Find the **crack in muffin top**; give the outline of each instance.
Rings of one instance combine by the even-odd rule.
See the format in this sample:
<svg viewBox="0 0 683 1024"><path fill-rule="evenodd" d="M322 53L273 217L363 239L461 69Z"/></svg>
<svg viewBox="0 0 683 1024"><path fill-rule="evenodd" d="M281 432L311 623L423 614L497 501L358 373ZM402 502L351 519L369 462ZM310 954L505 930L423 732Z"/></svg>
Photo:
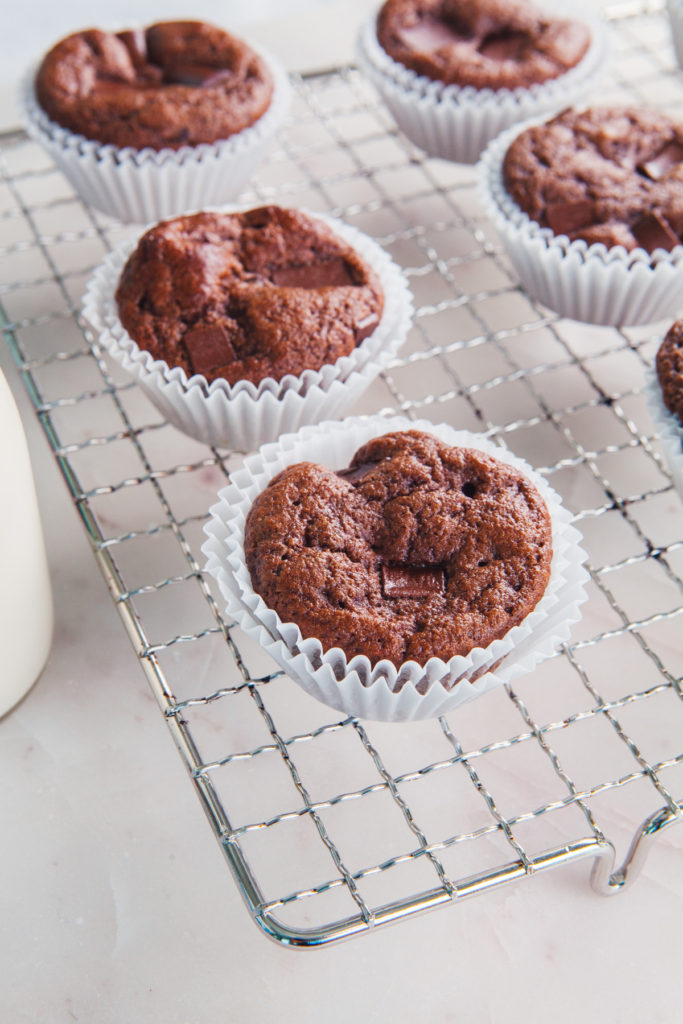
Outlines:
<svg viewBox="0 0 683 1024"><path fill-rule="evenodd" d="M654 109L637 107L597 107L579 111L568 109L547 122L524 130L511 144L504 158L503 178L506 191L531 219L558 234L610 247L620 245L629 251L640 247L651 253L659 247L669 251L683 240L683 123Z"/></svg>
<svg viewBox="0 0 683 1024"><path fill-rule="evenodd" d="M378 277L356 251L323 222L295 210L269 206L238 213L199 213L161 222L142 236L122 271L116 295L121 322L139 347L172 366L181 366L189 376L202 373L208 381L222 378L233 384L243 379L257 384L266 377L278 380L289 374L297 376L307 369L317 370L351 353L380 323L384 300Z"/></svg>
<svg viewBox="0 0 683 1024"><path fill-rule="evenodd" d="M386 657L397 667L409 659L423 665L433 655L446 661L501 638L528 615L542 597L551 574L552 526L547 506L531 481L516 469L478 450L451 446L421 431L398 431L371 440L357 451L347 469L338 472L310 462L294 464L278 474L254 500L245 525L245 556L254 589L283 621L297 623L304 637L317 637L325 649L340 646L348 657L365 654L373 664Z"/></svg>
<svg viewBox="0 0 683 1024"><path fill-rule="evenodd" d="M66 129L102 143L125 147L162 149L213 143L239 133L260 118L269 106L273 90L272 76L264 61L248 44L215 26L195 21L160 22L143 29L126 30L116 33L93 28L70 35L56 44L44 58L36 76L36 98L50 118Z"/></svg>
<svg viewBox="0 0 683 1024"><path fill-rule="evenodd" d="M382 48L395 60L419 74L445 83L484 89L515 89L552 80L578 64L589 48L592 33L580 22L552 17L523 0L387 0L377 18L377 37Z"/></svg>

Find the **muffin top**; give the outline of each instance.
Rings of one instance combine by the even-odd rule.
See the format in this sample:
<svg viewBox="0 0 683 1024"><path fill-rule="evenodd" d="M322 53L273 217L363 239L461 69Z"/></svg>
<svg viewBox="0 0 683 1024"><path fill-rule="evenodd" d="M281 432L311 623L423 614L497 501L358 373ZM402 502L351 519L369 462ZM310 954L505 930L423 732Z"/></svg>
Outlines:
<svg viewBox="0 0 683 1024"><path fill-rule="evenodd" d="M218 27L193 21L155 23L147 28L114 33L93 29L78 32L58 42L43 60L36 77L36 97L43 110L59 125L86 138L123 147L163 149L210 143L230 137L254 123L268 109L273 89L272 77L263 60L248 45Z"/></svg>
<svg viewBox="0 0 683 1024"><path fill-rule="evenodd" d="M324 648L341 647L349 658L363 653L373 664L385 657L397 666L410 659L422 665L433 655L445 660L501 638L536 606L549 580L552 552L552 532L549 512L534 485L517 470L478 450L449 446L426 432L393 432L371 440L357 451L348 468L339 472L308 462L292 465L277 475L254 501L245 524L245 554L254 589L284 622L295 621L304 637L318 637Z"/></svg>
<svg viewBox="0 0 683 1024"><path fill-rule="evenodd" d="M524 0L386 0L378 16L377 35L380 45L394 59L421 75L450 84L495 89L526 87L553 79L575 66L587 51L591 41L590 30L583 23L552 18Z"/></svg>
<svg viewBox="0 0 683 1024"><path fill-rule="evenodd" d="M268 377L278 380L289 374L297 376L307 369L317 370L352 352L380 324L384 298L376 275L354 250L320 220L291 209L269 206L238 213L203 212L162 222L144 234L124 267L115 296L121 322L138 346L173 367L181 366L189 376L202 373L209 382L220 377L232 384L244 379L256 384Z"/></svg>
<svg viewBox="0 0 683 1024"><path fill-rule="evenodd" d="M660 346L656 359L656 370L662 392L663 401L668 410L677 417L681 425L683 425L683 320L678 320L672 325Z"/></svg>
<svg viewBox="0 0 683 1024"><path fill-rule="evenodd" d="M621 245L629 251L639 247L651 252L660 248L669 251L683 240L683 123L651 108L596 108L581 111L567 110L546 123L526 129L511 144L504 159L503 178L506 189L521 209L542 226L550 228L555 234L611 246Z"/></svg>

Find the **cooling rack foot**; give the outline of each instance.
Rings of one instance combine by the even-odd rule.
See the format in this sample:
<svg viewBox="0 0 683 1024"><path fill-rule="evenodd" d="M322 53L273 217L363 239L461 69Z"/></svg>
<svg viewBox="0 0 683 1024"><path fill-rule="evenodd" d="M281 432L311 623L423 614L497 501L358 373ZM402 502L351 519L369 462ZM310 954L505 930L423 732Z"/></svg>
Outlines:
<svg viewBox="0 0 683 1024"><path fill-rule="evenodd" d="M673 807L664 807L645 820L634 836L627 854L620 867L614 871L615 852L611 843L605 842L595 860L591 877L591 883L595 891L603 895L612 895L633 884L641 871L653 842L656 836L674 823L683 821L683 807L679 806Z"/></svg>

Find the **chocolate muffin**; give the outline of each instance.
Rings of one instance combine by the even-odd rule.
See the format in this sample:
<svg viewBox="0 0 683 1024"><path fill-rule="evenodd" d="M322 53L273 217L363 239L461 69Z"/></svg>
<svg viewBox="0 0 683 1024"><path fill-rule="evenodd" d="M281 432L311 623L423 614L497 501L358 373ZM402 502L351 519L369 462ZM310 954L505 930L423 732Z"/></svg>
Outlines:
<svg viewBox="0 0 683 1024"><path fill-rule="evenodd" d="M36 100L51 119L70 131L97 141L121 147L162 149L211 143L230 137L253 124L267 110L273 91L272 77L264 61L247 44L215 26L193 21L155 23L147 28L113 33L91 28L61 40L45 57L35 78Z"/></svg>
<svg viewBox="0 0 683 1024"><path fill-rule="evenodd" d="M428 433L401 430L371 440L357 451L348 468L339 472L308 462L292 465L276 476L255 500L246 520L244 550L254 589L284 622L295 621L304 637L318 637L324 648L341 647L348 658L365 654L372 664L386 658L398 666L409 659L424 665L433 655L445 660L488 645L522 621L541 599L549 579L552 554L552 531L549 513L535 486L519 471L478 450L449 446Z"/></svg>
<svg viewBox="0 0 683 1024"><path fill-rule="evenodd" d="M307 369L317 370L351 352L378 327L383 309L383 295L375 272L322 221L295 210L269 206L238 213L200 213L162 222L143 235L123 270L116 294L120 320L138 346L172 367L181 366L189 376L202 373L209 382L221 377L232 384L245 379L255 384L268 377L278 380L289 374L297 376Z"/></svg>
<svg viewBox="0 0 683 1024"><path fill-rule="evenodd" d="M629 251L639 246L649 252L659 249L670 251L683 240L683 122L650 108L594 108L581 111L567 110L545 123L526 129L510 145L503 163L504 186L517 204L534 221L558 234L610 247L620 245Z"/></svg>
<svg viewBox="0 0 683 1024"><path fill-rule="evenodd" d="M550 17L525 0L387 0L378 16L377 35L380 45L392 58L419 74L445 83L484 89L514 89L550 81L576 66L588 50L591 40L589 29L582 23Z"/></svg>
<svg viewBox="0 0 683 1024"><path fill-rule="evenodd" d="M660 346L656 359L656 369L664 403L669 412L678 418L679 422L683 427L683 320L678 320L672 325Z"/></svg>

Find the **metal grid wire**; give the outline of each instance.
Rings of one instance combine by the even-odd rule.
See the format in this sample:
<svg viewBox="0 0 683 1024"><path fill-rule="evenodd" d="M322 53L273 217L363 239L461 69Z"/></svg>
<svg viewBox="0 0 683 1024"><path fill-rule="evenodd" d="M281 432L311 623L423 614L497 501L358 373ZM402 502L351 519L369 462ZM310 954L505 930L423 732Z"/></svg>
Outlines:
<svg viewBox="0 0 683 1024"><path fill-rule="evenodd" d="M295 81L295 107L276 153L258 173L246 201L273 201L330 212L374 236L406 270L417 302L414 327L399 357L353 411L400 412L481 432L531 461L575 512L590 558L590 598L570 644L531 675L441 720L398 726L347 719L306 696L224 617L200 551L208 506L241 458L194 443L170 427L83 330L78 311L84 283L103 255L129 231L81 203L42 153L21 131L3 135L0 191L2 328L87 530L117 607L249 908L264 931L283 942L309 947L359 932L579 858L594 858L594 886L608 893L631 881L651 837L680 818L683 786L681 648L683 550L681 509L644 405L642 380L662 330L593 328L557 318L524 294L477 202L474 170L427 159L401 136L357 70L347 68ZM675 68L663 13L631 4L612 11L616 71L600 94L601 102L632 100L680 109L683 79Z"/></svg>

